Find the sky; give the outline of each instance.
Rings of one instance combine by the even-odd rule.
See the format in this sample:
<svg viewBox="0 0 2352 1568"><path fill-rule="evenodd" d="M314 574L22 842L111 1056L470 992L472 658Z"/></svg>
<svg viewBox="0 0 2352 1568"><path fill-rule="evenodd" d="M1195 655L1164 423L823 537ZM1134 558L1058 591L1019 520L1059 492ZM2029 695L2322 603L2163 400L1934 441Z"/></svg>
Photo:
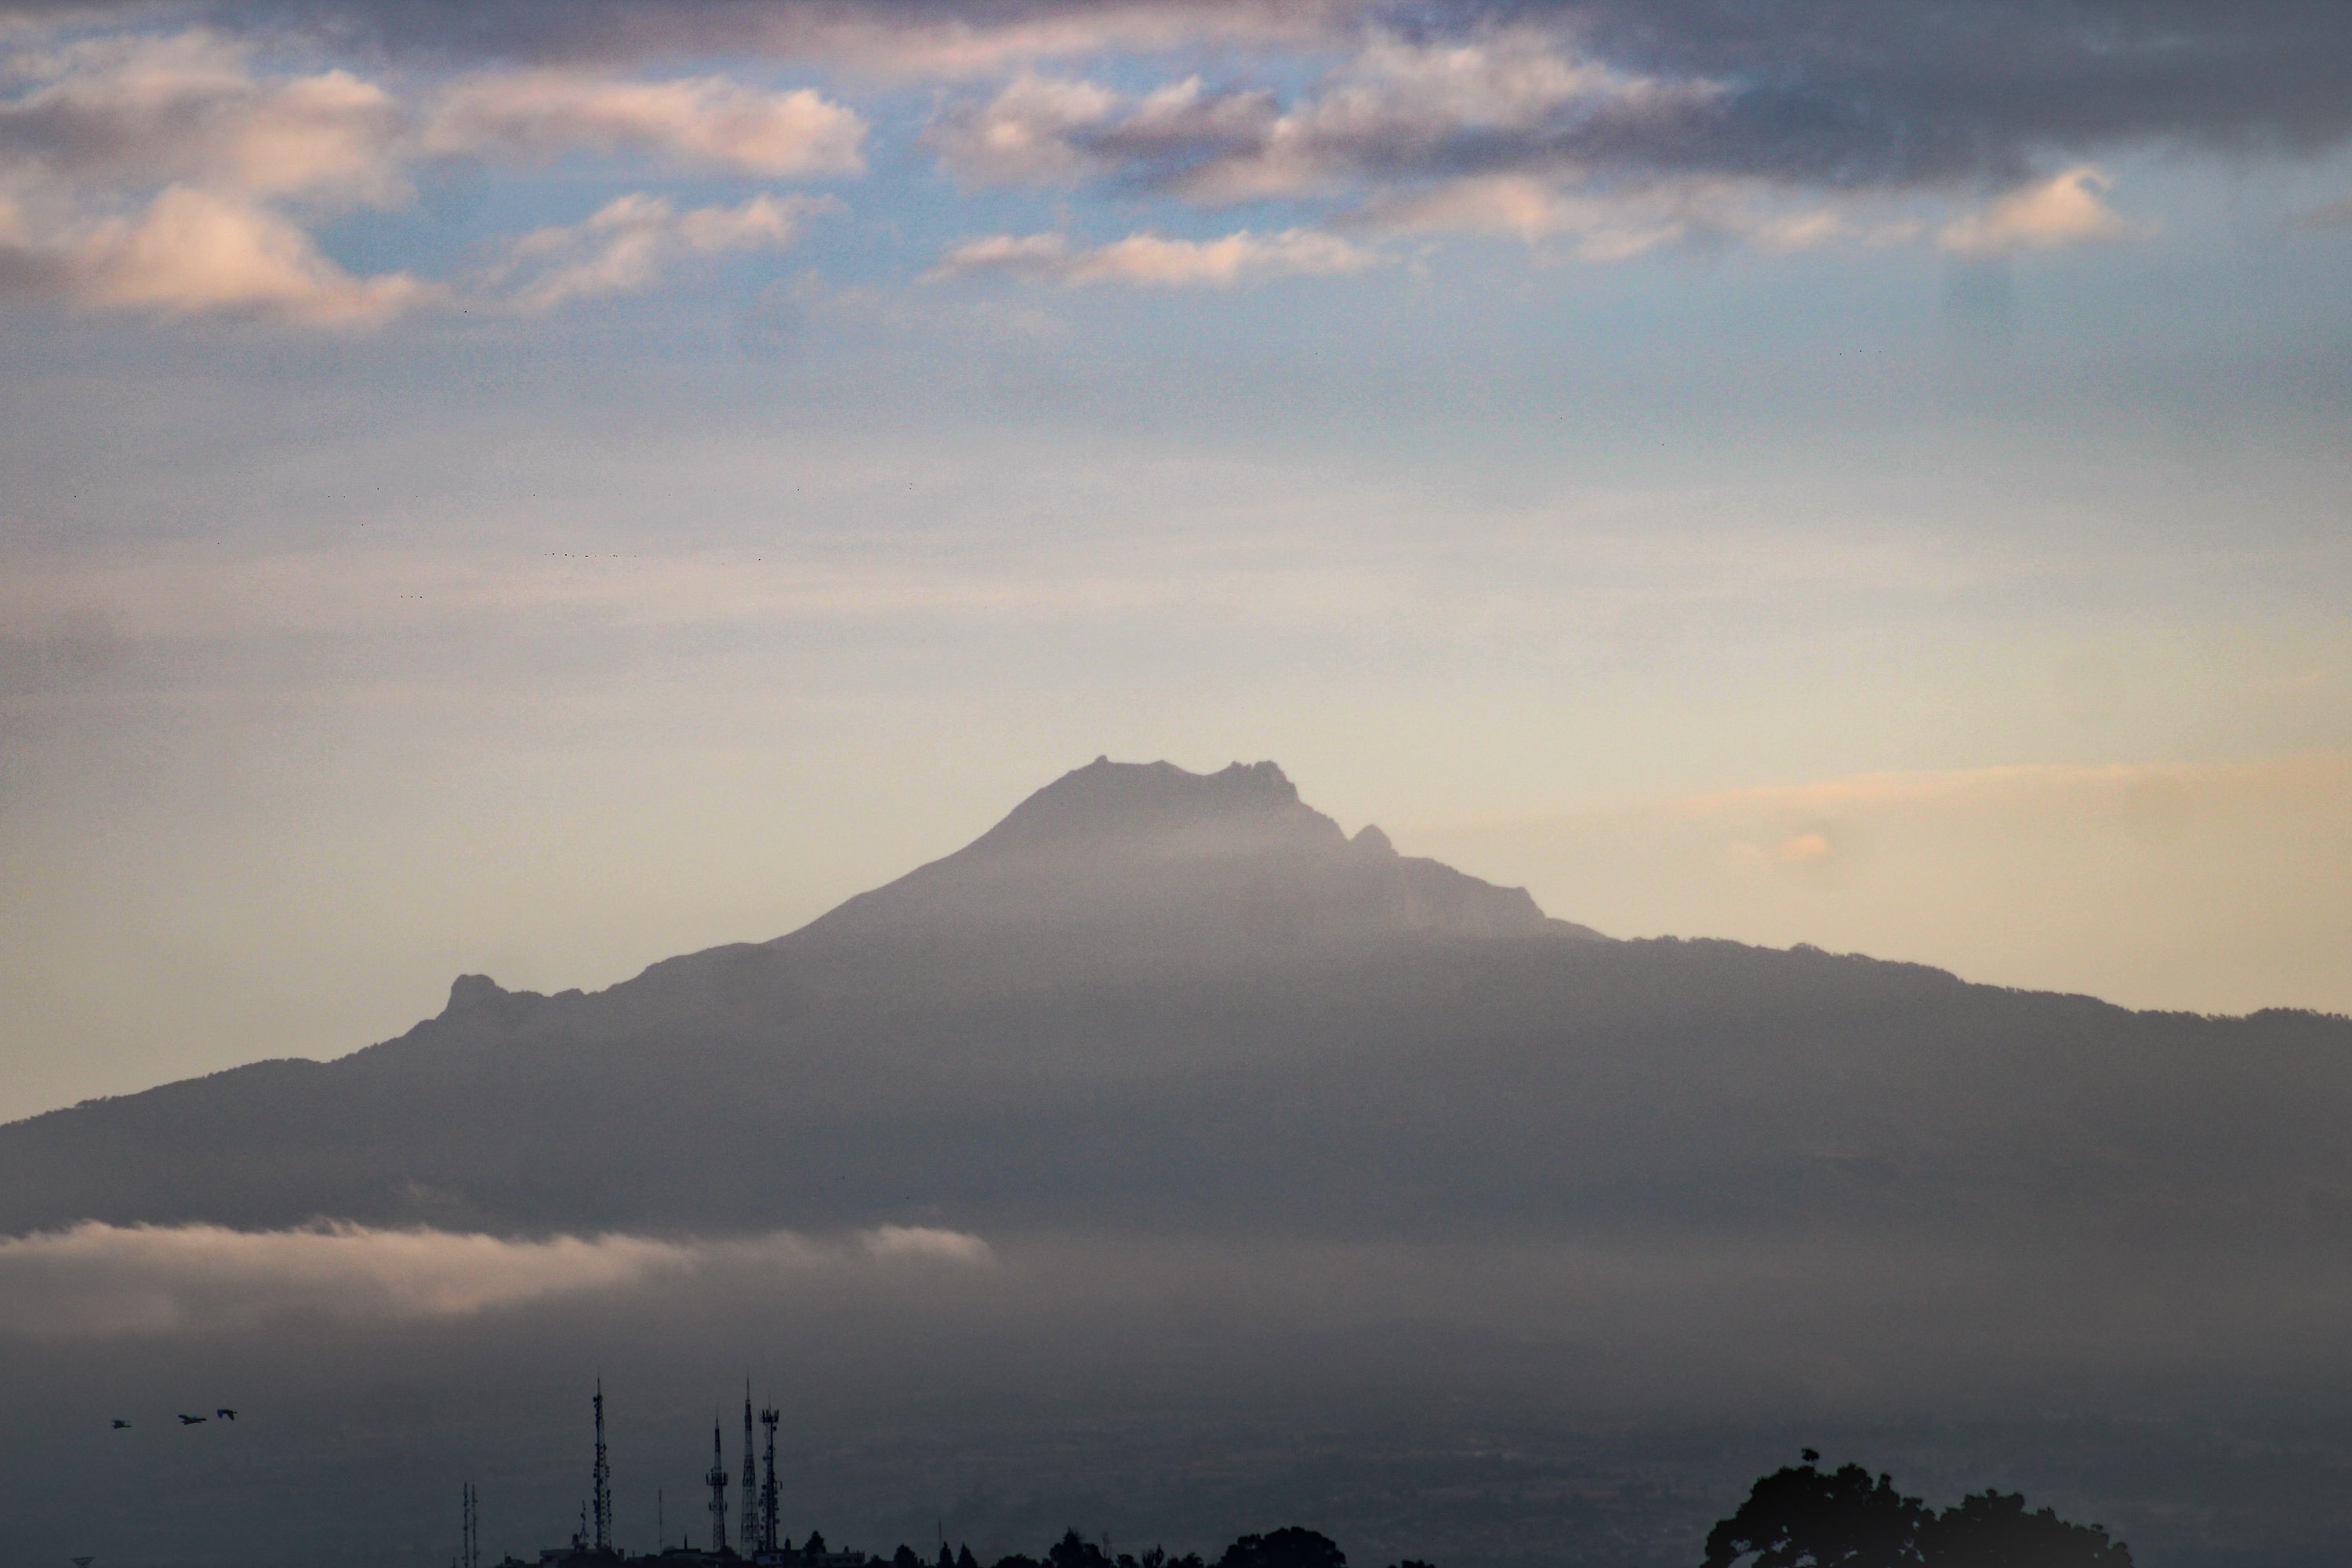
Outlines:
<svg viewBox="0 0 2352 1568"><path fill-rule="evenodd" d="M457 973L538 989L606 985L673 952L775 935L979 834L1034 788L1091 759L1280 762L1310 803L1616 935L1714 935L1933 963L1972 979L2189 1011L2352 1007L2352 530L2351 12L2304 4L2137 3L1507 0L992 0L0 3L0 1117L281 1055L339 1056L436 1012Z"/></svg>

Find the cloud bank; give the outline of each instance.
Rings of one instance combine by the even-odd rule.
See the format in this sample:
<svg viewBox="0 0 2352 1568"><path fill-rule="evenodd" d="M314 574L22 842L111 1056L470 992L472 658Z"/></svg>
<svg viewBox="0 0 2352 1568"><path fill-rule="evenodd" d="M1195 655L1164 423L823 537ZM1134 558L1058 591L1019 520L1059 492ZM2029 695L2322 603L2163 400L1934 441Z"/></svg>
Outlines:
<svg viewBox="0 0 2352 1568"><path fill-rule="evenodd" d="M919 140L958 185L1081 188L1208 209L1269 201L1318 205L1318 231L1504 234L1588 261L1621 261L1679 244L1744 244L1767 251L1928 241L1972 257L2148 233L2110 203L2105 157L2142 147L2290 156L2326 152L2352 136L2352 100L2339 90L2352 26L2339 7L2108 0L2054 9L2004 0L1900 0L1858 13L1827 0L1791 0L1763 14L1715 0L1446 0L1412 8L1362 0L523 0L488 9L438 0L352 0L299 10L268 0L138 5L14 0L1 5L0 289L90 307L365 326L451 300L496 306L467 280L347 274L315 241L317 216L348 206L403 207L420 161L461 156L519 168L571 159L629 160L661 172L773 181L857 177L868 168L868 118L816 86L754 84L779 65L835 74L843 91L912 78L956 83ZM1234 281L1255 271L1361 269L1302 262L1293 226L1286 260L1234 236L1229 260L1024 240L945 258L941 272L1012 271L1044 281Z"/></svg>
<svg viewBox="0 0 2352 1568"><path fill-rule="evenodd" d="M808 1274L908 1262L962 1268L988 1267L994 1256L980 1237L938 1228L884 1226L831 1243L784 1231L750 1238L681 1241L623 1235L526 1240L425 1229L393 1230L342 1224L280 1231L239 1231L214 1226L119 1226L90 1221L64 1231L0 1238L0 1331L51 1338L248 1330L288 1312L347 1320L426 1319L469 1315L560 1296L623 1290L663 1278L694 1275L718 1266Z"/></svg>

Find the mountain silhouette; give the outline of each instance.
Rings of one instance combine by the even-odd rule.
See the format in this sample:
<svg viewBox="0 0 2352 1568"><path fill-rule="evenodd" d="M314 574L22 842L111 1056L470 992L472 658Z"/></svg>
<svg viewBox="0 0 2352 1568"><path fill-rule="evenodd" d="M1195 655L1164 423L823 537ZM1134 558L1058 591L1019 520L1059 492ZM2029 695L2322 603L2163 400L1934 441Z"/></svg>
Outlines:
<svg viewBox="0 0 2352 1568"><path fill-rule="evenodd" d="M1606 1233L1889 1237L2144 1246L2171 1238L2298 1247L2352 1236L2352 1168L2336 1113L2352 1089L2352 1021L2287 1011L2230 1018L2133 1013L2090 999L1969 984L1928 967L1720 942L1615 941L1544 914L1529 897L1397 852L1375 827L1349 837L1268 762L1208 774L1097 760L1034 795L981 838L786 935L668 959L604 992L541 995L461 975L444 1011L397 1038L332 1061L269 1061L0 1126L0 1228L13 1233L86 1220L278 1226L328 1218L533 1233L623 1228L674 1233L919 1221L991 1231L1040 1226L1333 1235Z"/></svg>
<svg viewBox="0 0 2352 1568"><path fill-rule="evenodd" d="M1025 975L1076 980L1281 953L1336 952L1368 940L1405 933L1466 940L1559 935L1599 940L1591 929L1547 919L1524 889L1499 889L1429 859L1402 858L1375 826L1349 839L1334 821L1301 803L1295 786L1271 761L1197 775L1166 763L1121 764L1101 758L1038 791L971 846L844 905L773 945L853 962L861 952L1016 971Z"/></svg>

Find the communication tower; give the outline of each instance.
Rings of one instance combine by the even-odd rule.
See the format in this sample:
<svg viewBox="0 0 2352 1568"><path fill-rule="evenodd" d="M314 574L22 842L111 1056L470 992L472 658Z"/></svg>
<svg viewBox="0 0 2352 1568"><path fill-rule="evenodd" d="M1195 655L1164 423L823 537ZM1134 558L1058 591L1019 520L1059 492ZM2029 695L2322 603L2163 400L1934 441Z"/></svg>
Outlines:
<svg viewBox="0 0 2352 1568"><path fill-rule="evenodd" d="M776 1435L781 1413L772 1407L761 1411L760 1419L765 1429L765 1456L764 1479L761 1487L761 1551L772 1552L781 1550L779 1525L779 1496L776 1470Z"/></svg>
<svg viewBox="0 0 2352 1568"><path fill-rule="evenodd" d="M730 1478L723 1467L721 1427L715 1419L713 1436L713 1464L704 1479L710 1489L711 1539L710 1549L714 1554L723 1554L727 1550L727 1531L728 1517L726 1491Z"/></svg>
<svg viewBox="0 0 2352 1568"><path fill-rule="evenodd" d="M743 1436L739 1485L740 1514L738 1539L740 1549L747 1555L761 1547L757 1489L754 1483L757 1473L756 1456L753 1444L753 1425L754 1417L750 1382L747 1377L743 1415Z"/></svg>
<svg viewBox="0 0 2352 1568"><path fill-rule="evenodd" d="M593 1548L600 1555L612 1551L612 1503L604 1419L604 1408L599 1376L593 1400L595 1433L595 1447L593 1477Z"/></svg>

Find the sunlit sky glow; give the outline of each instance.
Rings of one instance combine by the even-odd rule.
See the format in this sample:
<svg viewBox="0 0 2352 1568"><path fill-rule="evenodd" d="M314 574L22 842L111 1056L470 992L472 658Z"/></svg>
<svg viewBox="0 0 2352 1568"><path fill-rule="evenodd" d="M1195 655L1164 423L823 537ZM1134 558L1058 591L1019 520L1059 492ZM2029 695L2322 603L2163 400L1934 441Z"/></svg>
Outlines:
<svg viewBox="0 0 2352 1568"><path fill-rule="evenodd" d="M601 986L677 950L775 934L979 833L1030 789L1099 753L1203 768L1272 756L1318 805L1610 931L1815 942L2151 1007L2352 1006L2352 566L2350 13L2309 5L1928 4L1746 9L1708 4L961 3L59 5L0 2L0 1116L274 1055L334 1055L405 1028L465 970L522 987Z"/></svg>

